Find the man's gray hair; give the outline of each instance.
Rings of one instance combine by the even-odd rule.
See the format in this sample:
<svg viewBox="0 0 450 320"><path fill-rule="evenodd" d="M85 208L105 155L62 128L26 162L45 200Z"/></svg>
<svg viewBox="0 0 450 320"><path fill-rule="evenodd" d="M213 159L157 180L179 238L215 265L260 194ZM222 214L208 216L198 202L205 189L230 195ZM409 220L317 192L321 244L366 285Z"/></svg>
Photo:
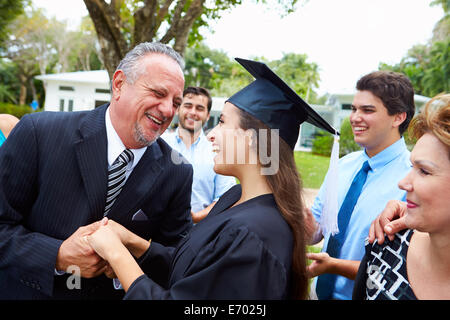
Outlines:
<svg viewBox="0 0 450 320"><path fill-rule="evenodd" d="M144 70L140 66L140 59L150 53L157 53L166 55L176 61L180 66L183 71L184 67L184 61L180 54L170 47L164 44L157 42L143 42L134 47L131 51L129 51L116 68L116 72L119 69L123 71L126 77L126 81L132 85L139 77Z"/></svg>

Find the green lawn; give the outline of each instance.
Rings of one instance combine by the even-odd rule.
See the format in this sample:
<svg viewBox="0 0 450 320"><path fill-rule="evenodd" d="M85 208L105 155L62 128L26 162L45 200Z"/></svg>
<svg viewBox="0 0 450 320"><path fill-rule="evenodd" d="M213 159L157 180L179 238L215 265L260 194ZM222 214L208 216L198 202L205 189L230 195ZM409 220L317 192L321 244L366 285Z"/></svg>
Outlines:
<svg viewBox="0 0 450 320"><path fill-rule="evenodd" d="M314 155L312 153L299 151L295 151L294 154L295 161L302 180L304 188L309 188L318 189L322 184L329 166L329 157Z"/></svg>

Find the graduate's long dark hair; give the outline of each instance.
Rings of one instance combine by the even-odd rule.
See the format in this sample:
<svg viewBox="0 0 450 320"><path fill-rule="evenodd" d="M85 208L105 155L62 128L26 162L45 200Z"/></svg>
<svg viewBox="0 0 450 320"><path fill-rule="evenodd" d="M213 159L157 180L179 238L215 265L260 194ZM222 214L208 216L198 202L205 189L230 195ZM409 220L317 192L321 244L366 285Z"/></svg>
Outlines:
<svg viewBox="0 0 450 320"><path fill-rule="evenodd" d="M293 247L290 293L290 299L306 299L308 288L308 279L306 273L306 230L303 212L302 189L301 181L295 164L293 152L287 143L280 138L279 141L279 157L274 157L279 161L277 173L270 175L265 175L267 183L271 189L280 212L289 225L292 231L294 240ZM240 127L245 130L253 129L257 132L261 129L267 129L268 134L267 145L261 146L259 139L259 134L256 135L257 144L257 148L266 147L269 155L276 151L271 149L271 139L279 136L273 137L271 130L265 124L248 113L239 109L240 113ZM274 165L273 163L265 166Z"/></svg>

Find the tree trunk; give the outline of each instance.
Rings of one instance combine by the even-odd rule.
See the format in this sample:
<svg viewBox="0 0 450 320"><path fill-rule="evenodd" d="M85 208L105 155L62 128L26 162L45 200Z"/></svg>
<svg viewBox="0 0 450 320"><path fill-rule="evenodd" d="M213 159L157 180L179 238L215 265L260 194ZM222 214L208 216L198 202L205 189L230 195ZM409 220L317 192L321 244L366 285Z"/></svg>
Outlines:
<svg viewBox="0 0 450 320"><path fill-rule="evenodd" d="M19 101L19 105L25 105L26 101L27 92L26 83L26 78L22 76L19 76L20 84L20 92Z"/></svg>
<svg viewBox="0 0 450 320"><path fill-rule="evenodd" d="M183 57L186 48L189 35L191 29L193 24L197 18L201 15L203 11L203 7L205 0L193 0L188 10L183 18L179 22L175 31L175 39L174 50L178 51Z"/></svg>
<svg viewBox="0 0 450 320"><path fill-rule="evenodd" d="M104 0L84 0L86 6L88 10L96 30L100 46L104 64L111 80L117 66L128 50L128 46L124 37L120 29L120 16L116 8L116 2L111 0L111 5L107 4Z"/></svg>
<svg viewBox="0 0 450 320"><path fill-rule="evenodd" d="M37 95L36 88L34 84L34 77L29 78L29 82L28 80L31 89L33 100L38 101Z"/></svg>

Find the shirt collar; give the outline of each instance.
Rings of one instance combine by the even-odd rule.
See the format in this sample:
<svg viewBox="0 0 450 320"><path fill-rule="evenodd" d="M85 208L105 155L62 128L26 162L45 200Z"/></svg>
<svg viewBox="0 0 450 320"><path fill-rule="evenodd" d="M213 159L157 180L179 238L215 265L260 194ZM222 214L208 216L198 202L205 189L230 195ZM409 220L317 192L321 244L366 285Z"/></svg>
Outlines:
<svg viewBox="0 0 450 320"><path fill-rule="evenodd" d="M108 164L110 167L117 158L126 148L115 130L112 124L110 116L109 106L105 114L105 120L107 139L108 147L107 145L108 160ZM133 152L134 160L129 165L128 169L133 169L137 164L142 157L145 152L147 147L136 149L129 149Z"/></svg>
<svg viewBox="0 0 450 320"><path fill-rule="evenodd" d="M205 135L203 130L202 128L198 138L194 142L191 146L193 145L197 145L202 138L206 136ZM175 131L175 135L177 143L183 143L183 142L179 134L179 127L177 127Z"/></svg>
<svg viewBox="0 0 450 320"><path fill-rule="evenodd" d="M364 152L364 156L369 163L371 170L375 170L384 166L388 163L396 158L406 151L407 152L406 144L403 137L402 137L391 145L373 157L369 158L365 150Z"/></svg>

